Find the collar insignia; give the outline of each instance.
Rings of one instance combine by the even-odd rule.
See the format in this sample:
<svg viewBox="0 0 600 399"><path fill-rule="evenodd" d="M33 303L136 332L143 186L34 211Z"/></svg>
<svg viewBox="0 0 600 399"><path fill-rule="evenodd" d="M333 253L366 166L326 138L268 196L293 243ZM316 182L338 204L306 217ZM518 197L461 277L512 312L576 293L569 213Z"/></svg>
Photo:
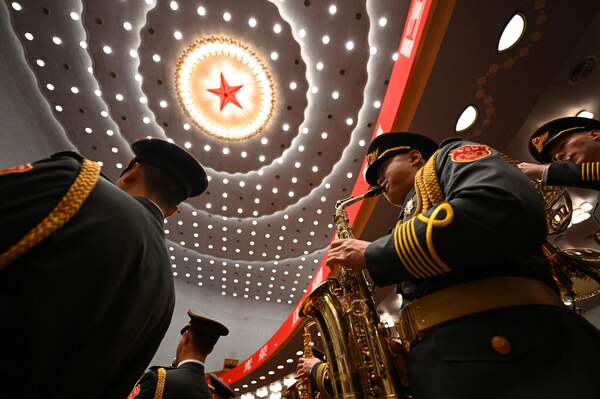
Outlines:
<svg viewBox="0 0 600 399"><path fill-rule="evenodd" d="M404 216L406 216L410 215L414 207L414 202L413 198L410 198L407 202L404 209Z"/></svg>

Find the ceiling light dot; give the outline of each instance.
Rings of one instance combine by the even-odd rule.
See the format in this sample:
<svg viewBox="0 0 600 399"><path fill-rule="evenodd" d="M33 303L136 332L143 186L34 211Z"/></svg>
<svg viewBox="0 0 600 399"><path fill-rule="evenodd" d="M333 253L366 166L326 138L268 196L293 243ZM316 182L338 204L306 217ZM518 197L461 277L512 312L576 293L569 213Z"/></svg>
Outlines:
<svg viewBox="0 0 600 399"><path fill-rule="evenodd" d="M205 146L204 144L203 150L207 152L211 150L211 146L207 144Z"/></svg>
<svg viewBox="0 0 600 399"><path fill-rule="evenodd" d="M324 66L323 62L319 62L321 61L317 62L316 67L316 69L320 71L321 70L323 70Z"/></svg>
<svg viewBox="0 0 600 399"><path fill-rule="evenodd" d="M232 18L230 13L226 11L227 12L224 12L222 16L224 21L229 22L231 19Z"/></svg>
<svg viewBox="0 0 600 399"><path fill-rule="evenodd" d="M181 40L183 36L181 32L179 31L175 31L174 30L173 35L176 40Z"/></svg>
<svg viewBox="0 0 600 399"><path fill-rule="evenodd" d="M132 58L136 58L138 55L137 50L133 49L132 48L129 52L130 57Z"/></svg>
<svg viewBox="0 0 600 399"><path fill-rule="evenodd" d="M330 41L330 37L328 35L324 35L321 40L323 44L327 45Z"/></svg>
<svg viewBox="0 0 600 399"><path fill-rule="evenodd" d="M60 37L54 36L53 39L52 39L55 44L58 45L62 44L62 39Z"/></svg>
<svg viewBox="0 0 600 399"><path fill-rule="evenodd" d="M53 91L54 89L55 88L53 84L49 83L46 86L48 90Z"/></svg>
<svg viewBox="0 0 600 399"><path fill-rule="evenodd" d="M294 184L296 184L298 181L297 177L292 177L291 182Z"/></svg>
<svg viewBox="0 0 600 399"><path fill-rule="evenodd" d="M144 96L143 96L139 98L139 102L143 104L147 103L147 98Z"/></svg>
<svg viewBox="0 0 600 399"><path fill-rule="evenodd" d="M376 54L378 50L377 51L377 47L373 46L371 46L369 50L369 51L371 55L375 55Z"/></svg>
<svg viewBox="0 0 600 399"><path fill-rule="evenodd" d="M346 124L350 126L350 124L351 126L354 122L352 118L347 118L346 120Z"/></svg>
<svg viewBox="0 0 600 399"><path fill-rule="evenodd" d="M103 52L106 54L111 54L112 52L112 48L110 46L106 45L104 46L103 47Z"/></svg>
<svg viewBox="0 0 600 399"><path fill-rule="evenodd" d="M281 25L279 23L275 23L273 27L273 31L278 34L281 33L282 29Z"/></svg>
<svg viewBox="0 0 600 399"><path fill-rule="evenodd" d="M45 62L43 60L39 59L37 59L36 62L37 65L41 67L44 67L45 66Z"/></svg>
<svg viewBox="0 0 600 399"><path fill-rule="evenodd" d="M122 94L118 93L115 95L115 99L118 101L122 101L124 100L124 96Z"/></svg>
<svg viewBox="0 0 600 399"><path fill-rule="evenodd" d="M319 90L317 86L313 86L311 89L311 92L314 94L316 94L318 91Z"/></svg>
<svg viewBox="0 0 600 399"><path fill-rule="evenodd" d="M190 149L192 146L193 145L189 142L186 142L185 141L184 146L186 149Z"/></svg>
<svg viewBox="0 0 600 399"><path fill-rule="evenodd" d="M96 89L94 92L95 95L99 97L103 94L102 93L100 90ZM101 111L101 115L103 116L105 115L102 115L102 112L105 112L106 113L106 116L105 117L109 116L108 115L106 112L106 111Z"/></svg>
<svg viewBox="0 0 600 399"><path fill-rule="evenodd" d="M139 82L142 82L142 78L143 79L141 75L140 74L136 74L135 76L135 80Z"/></svg>
<svg viewBox="0 0 600 399"><path fill-rule="evenodd" d="M328 133L326 132L322 132L321 135L321 137L323 140L327 139L328 135Z"/></svg>
<svg viewBox="0 0 600 399"><path fill-rule="evenodd" d="M222 151L222 152L224 155L228 155L230 152L229 148L225 147L224 147Z"/></svg>
<svg viewBox="0 0 600 399"><path fill-rule="evenodd" d="M379 26L382 27L386 26L388 21L387 22L387 18L383 17L381 17L378 22Z"/></svg>
<svg viewBox="0 0 600 399"><path fill-rule="evenodd" d="M263 137L262 139L261 137L261 144L264 145L268 144L269 140L267 138Z"/></svg>
<svg viewBox="0 0 600 399"><path fill-rule="evenodd" d="M57 105L56 104L55 109L57 112L61 112L63 111L63 107L59 105Z"/></svg>
<svg viewBox="0 0 600 399"><path fill-rule="evenodd" d="M177 2L176 1L172 1L171 0L170 5L171 10L175 11L178 10L179 6Z"/></svg>
<svg viewBox="0 0 600 399"><path fill-rule="evenodd" d="M352 41L347 41L345 45L346 49L349 51L353 50L354 46L354 42Z"/></svg>
<svg viewBox="0 0 600 399"><path fill-rule="evenodd" d="M275 51L273 51L272 53L271 51L270 58L275 61L276 60L277 60L279 56L277 52Z"/></svg>
<svg viewBox="0 0 600 399"><path fill-rule="evenodd" d="M240 187L245 187L246 184L245 181L241 180L242 181L238 181L240 182L238 183Z"/></svg>
<svg viewBox="0 0 600 399"><path fill-rule="evenodd" d="M197 14L201 16L205 16L206 14L206 10L203 6L199 6L196 11L197 11Z"/></svg>
<svg viewBox="0 0 600 399"><path fill-rule="evenodd" d="M338 91L333 91L331 95L333 99L337 99L335 100L339 99L340 96Z"/></svg>
<svg viewBox="0 0 600 399"><path fill-rule="evenodd" d="M290 82L289 86L291 90L295 90L297 87L297 83L295 81L291 81L293 82Z"/></svg>
<svg viewBox="0 0 600 399"><path fill-rule="evenodd" d="M525 31L526 23L524 15L520 13L516 13L510 20L504 28L500 37L497 48L498 52L504 52L509 50L516 45L517 42L522 38Z"/></svg>
<svg viewBox="0 0 600 399"><path fill-rule="evenodd" d="M257 184L255 188L256 188L256 190L260 191L262 188L263 187L259 184Z"/></svg>
<svg viewBox="0 0 600 399"><path fill-rule="evenodd" d="M246 151L242 151L240 155L241 155L242 158L246 158L248 154L247 153Z"/></svg>
<svg viewBox="0 0 600 399"><path fill-rule="evenodd" d="M187 131L191 129L191 125L188 123L184 123L183 125L183 129Z"/></svg>
<svg viewBox="0 0 600 399"><path fill-rule="evenodd" d="M288 123L284 123L282 126L282 128L284 131L288 131L290 128L290 127Z"/></svg>
<svg viewBox="0 0 600 399"><path fill-rule="evenodd" d="M318 172L318 168L317 166L313 166L311 170L312 170L313 174L314 173Z"/></svg>
<svg viewBox="0 0 600 399"><path fill-rule="evenodd" d="M79 44L81 48L86 49L87 49L88 46L86 41L80 41L80 43Z"/></svg>
<svg viewBox="0 0 600 399"><path fill-rule="evenodd" d="M12 2L11 4L12 8L16 11L20 11L22 10L22 6L17 2Z"/></svg>
<svg viewBox="0 0 600 399"><path fill-rule="evenodd" d="M248 21L248 25L253 28L256 27L257 23L257 21L254 17L250 17Z"/></svg>
<svg viewBox="0 0 600 399"><path fill-rule="evenodd" d="M126 31L130 31L132 28L132 24L130 22L126 21L125 21L122 26L123 26L123 27Z"/></svg>
<svg viewBox="0 0 600 399"><path fill-rule="evenodd" d="M347 178L350 179L354 176L353 175L351 172L348 172L346 175Z"/></svg>
<svg viewBox="0 0 600 399"><path fill-rule="evenodd" d="M381 106L381 101L377 100L373 103L374 108L379 109Z"/></svg>
<svg viewBox="0 0 600 399"><path fill-rule="evenodd" d="M106 132L107 135L109 136L113 136L114 132L110 129L109 128Z"/></svg>
<svg viewBox="0 0 600 399"><path fill-rule="evenodd" d="M330 5L328 9L329 13L329 14L333 15L336 14L337 10L337 6L335 4L331 4L333 5Z"/></svg>
<svg viewBox="0 0 600 399"><path fill-rule="evenodd" d="M212 207L212 204L210 203L206 203L205 206L208 210L209 209Z"/></svg>
<svg viewBox="0 0 600 399"><path fill-rule="evenodd" d="M392 54L392 59L393 61L397 61L399 57L399 54L396 52Z"/></svg>
<svg viewBox="0 0 600 399"><path fill-rule="evenodd" d="M299 168L301 167L301 163L297 161L297 162L294 163L295 168Z"/></svg>
<svg viewBox="0 0 600 399"><path fill-rule="evenodd" d="M358 144L360 147L364 147L366 143L365 140L361 139L362 140L359 140Z"/></svg>
<svg viewBox="0 0 600 399"><path fill-rule="evenodd" d="M70 88L70 89L73 94L77 94L79 93L79 89L76 87L74 86Z"/></svg>
<svg viewBox="0 0 600 399"><path fill-rule="evenodd" d="M587 118L592 119L594 116L595 115L591 112L586 110L581 110L575 115L578 117Z"/></svg>
<svg viewBox="0 0 600 399"><path fill-rule="evenodd" d="M26 39L30 41L34 39L34 37L31 33L27 32L24 35Z"/></svg>
<svg viewBox="0 0 600 399"><path fill-rule="evenodd" d="M157 63L160 62L161 58L159 54L154 54L152 57L153 61Z"/></svg>
<svg viewBox="0 0 600 399"><path fill-rule="evenodd" d="M468 105L465 109L461 114L458 119L455 127L455 131L458 132L464 131L473 125L476 119L478 114L477 109L472 105Z"/></svg>
<svg viewBox="0 0 600 399"><path fill-rule="evenodd" d="M304 147L303 145L299 145L298 147L298 151L301 152L303 152L305 148Z"/></svg>
<svg viewBox="0 0 600 399"><path fill-rule="evenodd" d="M76 21L80 19L79 13L78 15L76 12L70 12L70 14L69 14L71 19Z"/></svg>
<svg viewBox="0 0 600 399"><path fill-rule="evenodd" d="M90 128L88 127L87 127L83 130L87 133L90 134L94 131Z"/></svg>
<svg viewBox="0 0 600 399"><path fill-rule="evenodd" d="M306 30L302 28L300 30L299 28L298 34L300 38L304 38L306 35Z"/></svg>
<svg viewBox="0 0 600 399"><path fill-rule="evenodd" d="M169 105L168 104L165 100L161 100L159 104L159 105L161 108L165 108Z"/></svg>
<svg viewBox="0 0 600 399"><path fill-rule="evenodd" d="M114 147L112 147L111 150L113 153L118 153L118 148Z"/></svg>

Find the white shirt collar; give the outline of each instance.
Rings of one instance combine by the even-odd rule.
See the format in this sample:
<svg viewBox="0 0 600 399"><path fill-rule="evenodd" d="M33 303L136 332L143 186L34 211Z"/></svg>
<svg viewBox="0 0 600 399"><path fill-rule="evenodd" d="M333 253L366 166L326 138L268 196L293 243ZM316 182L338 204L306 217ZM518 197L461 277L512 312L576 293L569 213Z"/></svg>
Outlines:
<svg viewBox="0 0 600 399"><path fill-rule="evenodd" d="M162 210L158 204L150 199L146 197L145 197L148 201L152 203L159 211L160 213L163 217L164 219L164 212L163 214Z"/></svg>
<svg viewBox="0 0 600 399"><path fill-rule="evenodd" d="M203 362L200 361L195 359L187 359L178 363L177 367L179 367L184 364L187 363L196 363L201 365L204 366Z"/></svg>

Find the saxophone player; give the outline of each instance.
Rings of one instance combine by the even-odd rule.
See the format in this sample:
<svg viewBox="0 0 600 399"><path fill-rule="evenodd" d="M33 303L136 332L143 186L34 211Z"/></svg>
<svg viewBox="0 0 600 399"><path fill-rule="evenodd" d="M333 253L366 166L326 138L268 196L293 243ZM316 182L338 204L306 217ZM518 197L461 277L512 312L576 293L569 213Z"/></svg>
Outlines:
<svg viewBox="0 0 600 399"><path fill-rule="evenodd" d="M403 208L403 213L391 233L371 242L354 239L337 240L332 243L327 260L328 266L335 268L342 264L358 272L366 268L377 286L398 284L407 304L402 311L397 327L408 362L410 385L415 398L563 398L574 394L578 398L600 398L600 381L597 377L600 352L600 336L595 328L581 317L564 309L548 263L540 249L547 233L541 200L527 177L504 161L496 150L485 145L458 139L448 140L439 146L426 136L412 133L383 133L371 142L368 149L366 179L372 186L381 185L387 202Z"/></svg>

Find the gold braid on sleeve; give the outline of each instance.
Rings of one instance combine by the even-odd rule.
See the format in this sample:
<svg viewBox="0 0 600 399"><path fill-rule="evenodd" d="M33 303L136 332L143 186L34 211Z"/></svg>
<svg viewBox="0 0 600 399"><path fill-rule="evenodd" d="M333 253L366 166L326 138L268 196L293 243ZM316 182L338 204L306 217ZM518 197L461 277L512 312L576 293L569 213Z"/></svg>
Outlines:
<svg viewBox="0 0 600 399"><path fill-rule="evenodd" d="M19 241L6 251L0 255L0 271L4 270L9 264L30 250L65 224L77 213L95 186L100 175L100 166L95 162L85 159L78 175L66 193L51 212L38 224L33 228Z"/></svg>

